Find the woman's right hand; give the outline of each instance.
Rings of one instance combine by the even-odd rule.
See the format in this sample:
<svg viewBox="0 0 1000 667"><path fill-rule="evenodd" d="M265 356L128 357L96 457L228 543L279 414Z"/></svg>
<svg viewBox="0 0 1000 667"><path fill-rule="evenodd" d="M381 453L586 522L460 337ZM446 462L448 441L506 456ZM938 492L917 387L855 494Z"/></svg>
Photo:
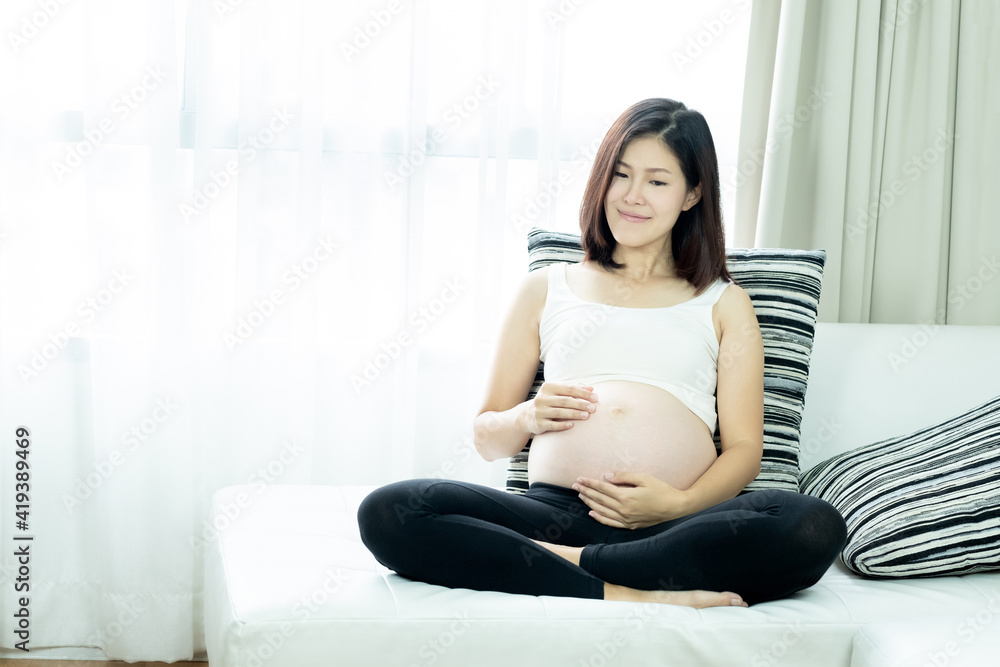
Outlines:
<svg viewBox="0 0 1000 667"><path fill-rule="evenodd" d="M525 428L535 435L550 431L566 430L573 426L574 421L587 419L596 409L597 395L593 393L594 386L549 382L544 382L532 400L526 402L523 416Z"/></svg>

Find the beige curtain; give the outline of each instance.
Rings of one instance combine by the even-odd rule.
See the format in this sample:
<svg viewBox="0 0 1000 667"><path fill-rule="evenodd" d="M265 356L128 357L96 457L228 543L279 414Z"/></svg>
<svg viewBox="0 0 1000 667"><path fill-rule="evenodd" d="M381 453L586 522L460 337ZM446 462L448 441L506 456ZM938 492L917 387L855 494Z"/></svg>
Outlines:
<svg viewBox="0 0 1000 667"><path fill-rule="evenodd" d="M821 321L940 324L1000 324L1000 86L1000 2L985 0L757 0L753 6L740 138L734 244L743 247L824 248L829 253L819 315Z"/></svg>

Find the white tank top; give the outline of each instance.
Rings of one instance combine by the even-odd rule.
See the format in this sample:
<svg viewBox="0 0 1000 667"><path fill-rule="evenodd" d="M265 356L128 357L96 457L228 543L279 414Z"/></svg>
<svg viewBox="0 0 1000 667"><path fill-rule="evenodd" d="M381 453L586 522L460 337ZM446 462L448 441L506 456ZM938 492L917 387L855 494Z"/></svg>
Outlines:
<svg viewBox="0 0 1000 667"><path fill-rule="evenodd" d="M645 383L669 391L708 425L714 434L717 419L715 397L719 348L712 319L712 309L729 283L719 278L693 299L673 306L656 308L633 308L612 306L581 300L570 290L565 278L566 263L555 263L549 268L547 297L540 321L540 357L544 364L545 381L594 383L599 381L624 380Z"/></svg>

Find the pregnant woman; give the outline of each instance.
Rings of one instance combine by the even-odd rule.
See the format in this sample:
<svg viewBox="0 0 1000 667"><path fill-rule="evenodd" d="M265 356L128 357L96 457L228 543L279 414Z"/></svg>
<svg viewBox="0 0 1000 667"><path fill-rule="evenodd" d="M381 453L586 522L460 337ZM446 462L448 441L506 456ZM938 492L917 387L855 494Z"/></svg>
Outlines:
<svg viewBox="0 0 1000 667"><path fill-rule="evenodd" d="M484 404L474 423L476 448L487 461L516 455L531 437L528 490L524 495L457 481L423 479L399 482L376 489L358 508L362 540L380 562L403 576L445 586L516 593L655 602L700 607L753 604L786 596L817 582L846 543L844 518L827 502L788 491L764 490L737 495L759 472L763 442L763 348L758 324L748 294L731 280L726 269L717 159L705 117L670 99L649 99L633 105L612 126L599 149L580 209L584 262L559 264L532 272L524 282L505 321ZM546 379L534 399L525 402L541 359ZM722 452L717 456L712 437L718 420Z"/></svg>

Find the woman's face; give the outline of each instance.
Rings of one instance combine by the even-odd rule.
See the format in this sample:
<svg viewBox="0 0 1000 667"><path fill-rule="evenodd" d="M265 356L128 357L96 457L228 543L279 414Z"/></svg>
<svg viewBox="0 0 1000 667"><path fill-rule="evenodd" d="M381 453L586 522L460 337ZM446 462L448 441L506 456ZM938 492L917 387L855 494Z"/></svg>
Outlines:
<svg viewBox="0 0 1000 667"><path fill-rule="evenodd" d="M618 244L628 247L639 248L654 245L658 248L669 247L670 233L680 213L694 206L700 198L700 186L689 190L678 160L660 139L654 136L638 137L628 143L615 167L612 179L604 201L605 211L611 232Z"/></svg>

